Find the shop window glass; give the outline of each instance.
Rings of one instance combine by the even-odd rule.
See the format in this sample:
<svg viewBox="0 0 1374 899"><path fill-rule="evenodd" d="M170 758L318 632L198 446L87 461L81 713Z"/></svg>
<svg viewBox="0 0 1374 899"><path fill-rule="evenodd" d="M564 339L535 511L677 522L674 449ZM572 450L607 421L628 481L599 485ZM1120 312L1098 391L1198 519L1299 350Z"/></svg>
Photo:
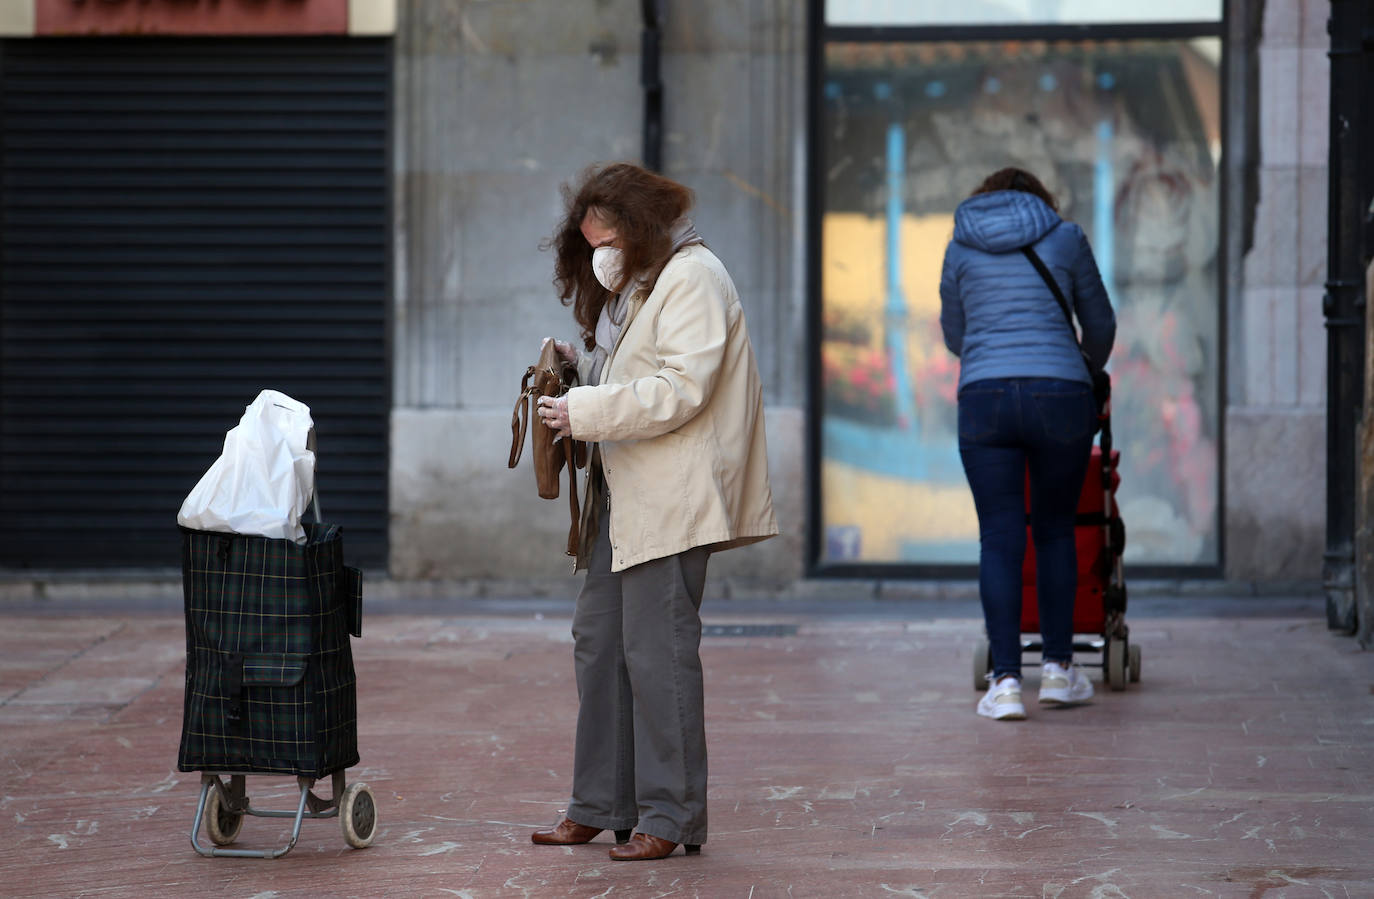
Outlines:
<svg viewBox="0 0 1374 899"><path fill-rule="evenodd" d="M1064 217L1081 225L1091 242L1119 319L1113 359L1115 446L1122 452L1120 500L1128 527L1126 561L1166 566L1210 566L1218 562L1219 284L1220 41L1214 37L1180 40L921 42L829 42L824 49L821 229L821 563L973 564L978 560L977 520L957 452L955 395L959 363L943 345L938 319L940 270L956 207L992 170L1015 164L1036 173L1057 197Z"/></svg>
<svg viewBox="0 0 1374 899"><path fill-rule="evenodd" d="M825 0L826 24L834 26L920 26L958 24L1055 24L1176 22L1216 22L1222 18L1222 0L1153 0L1147 3L1133 3L1120 0L964 0L955 4L944 0Z"/></svg>

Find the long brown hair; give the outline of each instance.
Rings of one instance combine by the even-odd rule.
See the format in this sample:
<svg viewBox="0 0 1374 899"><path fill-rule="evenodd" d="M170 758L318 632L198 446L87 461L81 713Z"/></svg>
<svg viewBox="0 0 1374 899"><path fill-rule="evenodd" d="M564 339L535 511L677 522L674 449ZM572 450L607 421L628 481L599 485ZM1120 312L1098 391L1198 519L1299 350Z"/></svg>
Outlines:
<svg viewBox="0 0 1374 899"><path fill-rule="evenodd" d="M1057 201L1037 177L1022 169L1015 167L1006 167L995 172L987 177L978 188L973 191L972 195L1004 190L1016 190L1037 196L1053 210L1058 213Z"/></svg>
<svg viewBox="0 0 1374 899"><path fill-rule="evenodd" d="M672 225L692 207L693 193L685 186L632 163L596 164L584 171L576 183L561 186L567 212L553 235L540 248L555 250L554 284L564 305L571 305L588 351L594 347L596 322L604 305L613 295L598 282L591 267L592 249L580 228L589 211L605 226L615 230L624 258L621 281L616 291L623 290L635 274L647 274L651 283L668 260L672 247Z"/></svg>

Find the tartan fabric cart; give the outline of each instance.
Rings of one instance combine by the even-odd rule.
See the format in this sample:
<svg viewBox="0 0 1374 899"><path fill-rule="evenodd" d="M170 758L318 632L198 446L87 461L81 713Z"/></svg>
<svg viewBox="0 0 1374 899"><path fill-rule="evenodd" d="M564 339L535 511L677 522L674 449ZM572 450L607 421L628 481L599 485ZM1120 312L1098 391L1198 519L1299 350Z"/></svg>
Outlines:
<svg viewBox="0 0 1374 899"><path fill-rule="evenodd" d="M202 788L191 835L192 847L205 856L281 857L295 845L303 818L339 817L346 842L358 849L369 845L376 831L375 800L365 784L346 785L344 769L358 763L355 678L349 635L361 635L361 571L343 565L341 527L327 524L305 524L307 543L181 528L187 652L185 697L178 769L202 772ZM224 849L237 838L244 816L295 817L290 843L274 851ZM246 793L246 774L295 775L301 795L295 812L254 809ZM316 779L331 777L333 796L325 800L311 792ZM214 847L203 847L197 837L202 820Z"/></svg>

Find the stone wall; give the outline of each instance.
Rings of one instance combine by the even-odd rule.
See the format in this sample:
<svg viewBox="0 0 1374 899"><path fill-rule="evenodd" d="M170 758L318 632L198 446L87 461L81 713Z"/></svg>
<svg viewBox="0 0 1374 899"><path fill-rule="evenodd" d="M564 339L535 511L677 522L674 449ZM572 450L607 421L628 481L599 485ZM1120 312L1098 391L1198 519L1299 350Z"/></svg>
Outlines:
<svg viewBox="0 0 1374 899"><path fill-rule="evenodd" d="M402 0L395 44L395 278L390 575L395 578L523 579L566 575L567 503L536 499L528 460L507 471L510 414L520 376L545 335L573 336L572 317L552 292L550 254L538 250L561 214L560 186L592 162L640 158L643 98L639 82L641 12L638 0L455 0ZM696 226L728 266L741 291L764 383L773 487L784 536L713 560L712 576L790 580L801 574L803 523L803 290L799 267L802 222L805 5L784 0L730 0L705 4L668 3L664 35L664 171L697 191Z"/></svg>
<svg viewBox="0 0 1374 899"><path fill-rule="evenodd" d="M1262 3L1233 3L1232 42L1254 39L1239 33L1247 15L1258 15L1257 84L1232 77L1228 149L1233 174L1228 238L1232 250L1228 308L1228 397L1225 427L1225 573L1230 579L1259 581L1314 579L1320 577L1325 534L1325 394L1326 338L1322 309L1326 265L1329 74L1326 22L1330 5L1324 0ZM1259 115L1254 140L1246 140L1245 104ZM1232 76L1246 60L1233 56Z"/></svg>
<svg viewBox="0 0 1374 899"><path fill-rule="evenodd" d="M562 553L566 505L535 499L528 464L506 471L510 409L518 379L545 334L572 336L571 317L552 294L550 255L537 249L561 213L559 185L596 160L638 159L641 151L640 4L634 0L452 0L401 0L396 44L394 179L396 209L391 565L392 578L553 579L568 573ZM1324 545L1326 341L1321 306L1326 265L1327 117L1329 87L1325 0L1233 0L1231 7L1227 146L1226 397L1224 459L1225 577L1239 582L1317 579ZM764 381L773 483L783 537L715 559L712 577L790 581L802 575L804 560L804 214L806 4L777 0L713 0L709 3L668 3L664 33L664 169L697 190L696 224L730 269L742 292Z"/></svg>

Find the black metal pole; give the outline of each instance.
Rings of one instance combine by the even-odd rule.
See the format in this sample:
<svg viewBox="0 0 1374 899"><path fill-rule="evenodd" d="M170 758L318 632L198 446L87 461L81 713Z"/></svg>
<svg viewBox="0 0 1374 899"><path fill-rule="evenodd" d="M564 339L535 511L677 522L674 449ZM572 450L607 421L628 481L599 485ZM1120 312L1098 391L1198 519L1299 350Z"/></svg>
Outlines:
<svg viewBox="0 0 1374 899"><path fill-rule="evenodd" d="M663 93L661 75L661 27L664 0L641 0L642 20L643 26L641 36L641 84L644 94L643 135L642 161L646 168L657 171L662 169L663 118Z"/></svg>
<svg viewBox="0 0 1374 899"><path fill-rule="evenodd" d="M1332 0L1328 29L1330 40L1330 105L1328 271L1323 307L1327 331L1327 448L1326 543L1323 562L1323 580L1329 628L1349 634L1356 629L1354 546L1356 489L1356 446L1363 403L1364 345L1365 330L1364 273L1361 261L1363 208L1360 171L1362 68L1361 48L1366 0Z"/></svg>
<svg viewBox="0 0 1374 899"><path fill-rule="evenodd" d="M1365 649L1374 648L1374 538L1374 522L1370 519L1374 510L1374 411L1366 407L1361 425L1357 458L1357 478L1360 492L1356 502L1355 543L1356 619L1358 643ZM1367 159L1374 151L1374 78L1374 10L1366 3L1363 8L1361 55L1360 137L1360 157ZM1367 303L1371 293L1371 261L1374 257L1374 166L1361 166L1361 200L1363 224L1362 258L1366 280L1364 297ZM1365 396L1374 396L1374 387L1371 383L1371 351L1374 347L1374 333L1370 332L1371 323L1366 307L1365 324Z"/></svg>

